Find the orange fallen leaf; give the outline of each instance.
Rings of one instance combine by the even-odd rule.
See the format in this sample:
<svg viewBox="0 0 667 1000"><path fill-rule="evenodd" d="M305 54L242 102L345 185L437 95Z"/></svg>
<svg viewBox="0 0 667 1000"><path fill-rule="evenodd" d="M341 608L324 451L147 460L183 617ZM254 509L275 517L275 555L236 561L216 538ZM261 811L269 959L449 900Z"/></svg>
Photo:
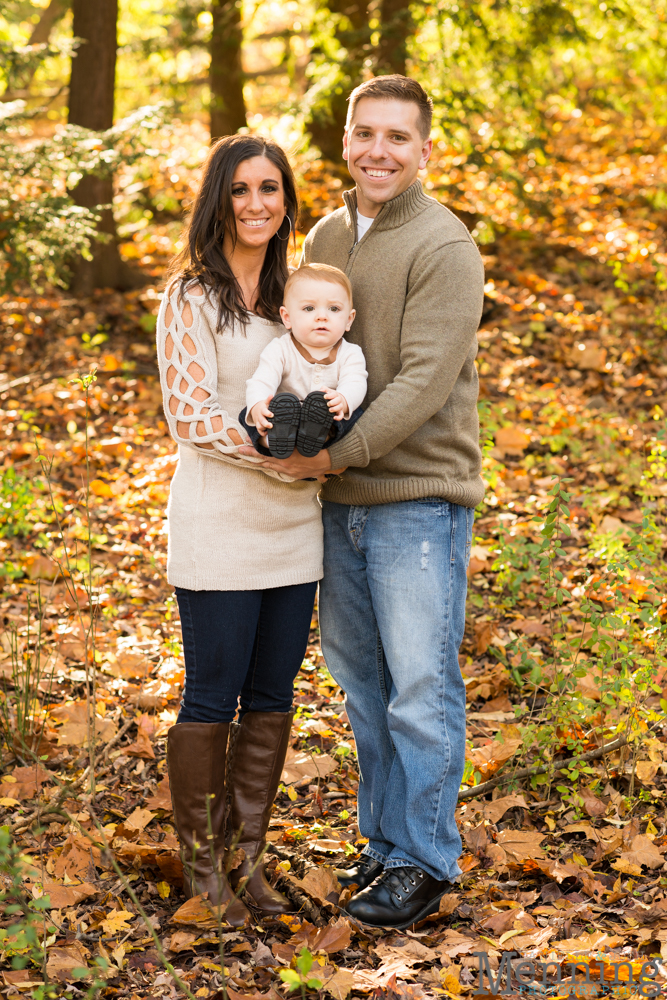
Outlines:
<svg viewBox="0 0 667 1000"><path fill-rule="evenodd" d="M453 913L461 902L460 897L454 893L446 893L441 897L438 912L438 917L448 916Z"/></svg>
<svg viewBox="0 0 667 1000"><path fill-rule="evenodd" d="M146 807L153 810L163 810L170 813L173 809L170 791L169 778L167 774L158 784L157 789L154 795L150 796L146 799Z"/></svg>
<svg viewBox="0 0 667 1000"><path fill-rule="evenodd" d="M45 882L42 887L42 894L49 897L49 904L50 908L58 909L74 906L81 901L97 894L99 890L92 884L85 882L68 885L55 882Z"/></svg>
<svg viewBox="0 0 667 1000"><path fill-rule="evenodd" d="M123 822L123 825L126 830L133 830L140 831L144 829L151 821L155 817L155 813L146 808L137 807Z"/></svg>
<svg viewBox="0 0 667 1000"><path fill-rule="evenodd" d="M90 484L90 490L93 495L103 498L109 498L113 497L113 493L109 484L99 479L93 479Z"/></svg>
<svg viewBox="0 0 667 1000"><path fill-rule="evenodd" d="M520 456L530 442L530 437L526 431L514 425L498 429L495 434L495 443L496 449L504 454Z"/></svg>
<svg viewBox="0 0 667 1000"><path fill-rule="evenodd" d="M589 340L585 341L579 341L575 343L568 357L568 364L573 367L581 371L604 371L606 362L607 352L605 348L600 346L598 342L594 340Z"/></svg>
<svg viewBox="0 0 667 1000"><path fill-rule="evenodd" d="M305 946L312 952L324 951L328 954L333 954L350 946L352 935L352 926L345 917L340 917L323 928L318 928L305 921L302 926L286 943L295 950Z"/></svg>
<svg viewBox="0 0 667 1000"><path fill-rule="evenodd" d="M87 960L90 954L80 941L75 941L70 944L62 946L51 947L48 951L47 958L46 972L50 979L63 983L72 982L72 973L75 968L87 968Z"/></svg>
<svg viewBox="0 0 667 1000"><path fill-rule="evenodd" d="M291 784L309 778L324 777L336 769L337 765L334 759L327 754L314 754L309 751L296 751L292 746L288 750L281 780L286 784Z"/></svg>
<svg viewBox="0 0 667 1000"><path fill-rule="evenodd" d="M294 885L315 901L321 903L328 901L337 903L341 892L341 888L333 869L325 864L313 869L309 869L303 879L291 879Z"/></svg>
<svg viewBox="0 0 667 1000"><path fill-rule="evenodd" d="M349 994L356 984L356 977L354 973L348 970L338 968L334 965L327 964L322 969L315 969L315 974L322 983L322 989L337 1000L344 1000Z"/></svg>
<svg viewBox="0 0 667 1000"><path fill-rule="evenodd" d="M498 771L503 763L510 759L523 744L521 739L508 739L503 742L495 740L481 747L466 751L466 758L471 760L475 768L484 780Z"/></svg>
<svg viewBox="0 0 667 1000"><path fill-rule="evenodd" d="M217 912L208 900L208 894L204 893L188 900L172 915L170 922L177 925L194 926L203 929L215 929L218 925ZM224 922L225 905L222 909Z"/></svg>
<svg viewBox="0 0 667 1000"><path fill-rule="evenodd" d="M625 861L629 864L652 868L662 867L665 861L663 854L655 845L653 841L648 837L644 835L639 835L633 838L630 850L620 854L620 860Z"/></svg>
<svg viewBox="0 0 667 1000"><path fill-rule="evenodd" d="M500 820L509 809L518 807L523 808L528 808L523 794L512 794L496 799L490 802L484 803L482 811L484 818L495 824Z"/></svg>
<svg viewBox="0 0 667 1000"><path fill-rule="evenodd" d="M32 765L24 767L16 767L9 775L5 775L0 786L0 796L7 796L20 801L32 799L41 789L41 785L51 777L49 772L40 765Z"/></svg>
<svg viewBox="0 0 667 1000"><path fill-rule="evenodd" d="M543 851L540 845L545 836L534 831L502 830L497 837L497 842L503 849L511 860L519 862L529 859L538 859L543 857Z"/></svg>
<svg viewBox="0 0 667 1000"><path fill-rule="evenodd" d="M550 634L550 629L548 624L535 620L526 619L515 621L512 626L515 631L519 631L526 635L538 635L545 636Z"/></svg>
<svg viewBox="0 0 667 1000"><path fill-rule="evenodd" d="M96 877L95 867L102 867L102 856L100 848L94 845L84 836L72 833L68 836L59 853L52 861L52 873L58 877L62 877L66 874L69 879L80 882L93 881Z"/></svg>

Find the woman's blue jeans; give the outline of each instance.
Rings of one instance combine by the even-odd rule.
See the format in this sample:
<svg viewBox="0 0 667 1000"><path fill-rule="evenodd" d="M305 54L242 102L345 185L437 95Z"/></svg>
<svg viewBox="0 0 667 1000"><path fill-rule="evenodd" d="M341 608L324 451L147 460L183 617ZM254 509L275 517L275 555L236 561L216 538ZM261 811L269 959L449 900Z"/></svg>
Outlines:
<svg viewBox="0 0 667 1000"><path fill-rule="evenodd" d="M239 706L241 716L247 712L290 712L293 699L293 682L301 666L307 645L317 582L255 591L192 591L176 587L182 629L186 674L185 689L177 722L219 723L233 720Z"/></svg>
<svg viewBox="0 0 667 1000"><path fill-rule="evenodd" d="M361 776L358 800L358 821L361 835L370 838L364 852L390 868L415 864L436 878L453 880L460 872L457 862L462 847L454 816L465 758L465 689L457 658L464 631L467 576L474 510L439 499L428 499L362 507L324 502L324 574L320 595L320 619L323 653L330 672L346 694L346 707L355 738Z"/></svg>

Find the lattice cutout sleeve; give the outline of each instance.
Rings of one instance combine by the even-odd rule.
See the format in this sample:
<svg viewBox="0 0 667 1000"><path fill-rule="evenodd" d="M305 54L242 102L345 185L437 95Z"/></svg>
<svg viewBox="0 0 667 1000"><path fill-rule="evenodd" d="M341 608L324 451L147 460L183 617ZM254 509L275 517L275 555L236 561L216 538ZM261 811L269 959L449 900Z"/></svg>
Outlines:
<svg viewBox="0 0 667 1000"><path fill-rule="evenodd" d="M214 336L204 312L205 296L186 291L181 296L176 285L165 294L158 318L157 331L158 358L161 376L165 413L171 434L178 443L192 445L205 454L234 464L255 467L263 460L238 455L239 441L230 436L230 430L234 430L243 445L251 443L245 428L220 405L217 390L216 354ZM291 477L263 469L269 476L285 481L293 481Z"/></svg>

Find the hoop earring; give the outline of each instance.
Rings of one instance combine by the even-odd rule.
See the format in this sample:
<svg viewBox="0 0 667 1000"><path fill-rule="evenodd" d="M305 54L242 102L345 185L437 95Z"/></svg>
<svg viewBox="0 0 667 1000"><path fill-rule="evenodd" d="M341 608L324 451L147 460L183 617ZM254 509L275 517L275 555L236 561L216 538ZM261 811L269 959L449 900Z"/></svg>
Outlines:
<svg viewBox="0 0 667 1000"><path fill-rule="evenodd" d="M286 219L289 224L289 231L287 236L285 237L280 236L279 231L276 231L275 236L282 241L288 241L292 233L292 224L291 220L286 213L279 229L282 228L282 225Z"/></svg>

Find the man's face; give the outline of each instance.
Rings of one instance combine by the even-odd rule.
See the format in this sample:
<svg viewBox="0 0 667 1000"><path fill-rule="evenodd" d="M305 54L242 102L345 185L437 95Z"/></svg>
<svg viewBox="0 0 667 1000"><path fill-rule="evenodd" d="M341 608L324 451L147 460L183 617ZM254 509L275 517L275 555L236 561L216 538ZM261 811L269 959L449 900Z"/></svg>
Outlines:
<svg viewBox="0 0 667 1000"><path fill-rule="evenodd" d="M349 172L356 184L359 212L374 218L381 206L407 189L417 177L418 171L426 166L432 147L432 141L421 137L419 130L419 108L416 103L392 99L367 98L360 99L355 109L354 116L344 135L344 157L347 161Z"/></svg>

